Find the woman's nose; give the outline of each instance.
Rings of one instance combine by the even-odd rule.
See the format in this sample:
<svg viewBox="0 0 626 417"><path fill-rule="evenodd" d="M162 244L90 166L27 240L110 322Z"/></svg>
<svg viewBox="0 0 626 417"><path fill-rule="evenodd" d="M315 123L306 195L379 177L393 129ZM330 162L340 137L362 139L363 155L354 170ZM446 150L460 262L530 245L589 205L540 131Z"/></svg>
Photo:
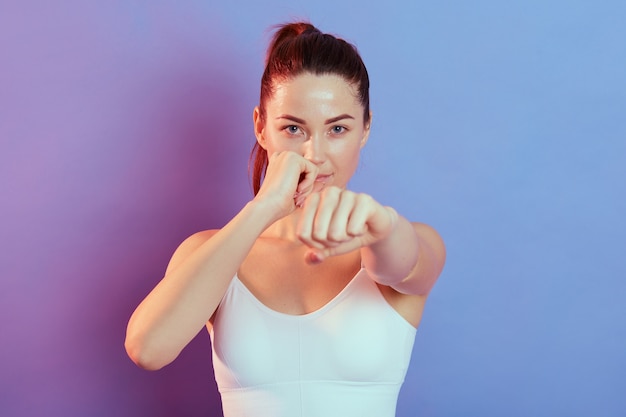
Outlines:
<svg viewBox="0 0 626 417"><path fill-rule="evenodd" d="M310 136L304 144L305 148L303 157L315 164L320 164L324 162L325 154L324 144L322 139L316 136Z"/></svg>

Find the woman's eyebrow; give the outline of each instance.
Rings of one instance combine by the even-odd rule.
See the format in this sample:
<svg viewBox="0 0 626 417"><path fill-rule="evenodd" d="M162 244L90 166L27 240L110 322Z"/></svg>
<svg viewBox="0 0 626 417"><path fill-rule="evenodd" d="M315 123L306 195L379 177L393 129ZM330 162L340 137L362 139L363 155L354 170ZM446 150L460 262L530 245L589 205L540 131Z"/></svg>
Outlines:
<svg viewBox="0 0 626 417"><path fill-rule="evenodd" d="M284 114L277 117L276 116L276 120L284 119L297 123L302 124L306 124L305 120L292 115ZM326 120L325 123L326 125L331 124L344 119L350 119L354 120L354 117L348 114L343 114Z"/></svg>
<svg viewBox="0 0 626 417"><path fill-rule="evenodd" d="M343 114L329 119L328 118L325 122L325 124L331 124L344 119L354 119L354 117L348 114Z"/></svg>
<svg viewBox="0 0 626 417"><path fill-rule="evenodd" d="M285 114L276 117L276 120L285 119L292 121L296 123L302 124L306 124L305 120L299 118L291 115Z"/></svg>

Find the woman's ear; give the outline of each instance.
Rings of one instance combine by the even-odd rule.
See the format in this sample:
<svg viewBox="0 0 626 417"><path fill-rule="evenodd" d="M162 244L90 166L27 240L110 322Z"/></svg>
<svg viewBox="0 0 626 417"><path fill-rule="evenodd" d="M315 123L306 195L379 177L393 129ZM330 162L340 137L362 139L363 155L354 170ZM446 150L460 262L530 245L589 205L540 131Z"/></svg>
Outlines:
<svg viewBox="0 0 626 417"><path fill-rule="evenodd" d="M265 143L264 132L265 124L264 119L261 114L261 111L258 105L254 108L253 115L254 131L258 144L265 150Z"/></svg>
<svg viewBox="0 0 626 417"><path fill-rule="evenodd" d="M370 111L369 115L369 119L366 123L364 129L364 134L362 139L361 140L360 148L364 147L368 140L371 128L372 116L372 112Z"/></svg>

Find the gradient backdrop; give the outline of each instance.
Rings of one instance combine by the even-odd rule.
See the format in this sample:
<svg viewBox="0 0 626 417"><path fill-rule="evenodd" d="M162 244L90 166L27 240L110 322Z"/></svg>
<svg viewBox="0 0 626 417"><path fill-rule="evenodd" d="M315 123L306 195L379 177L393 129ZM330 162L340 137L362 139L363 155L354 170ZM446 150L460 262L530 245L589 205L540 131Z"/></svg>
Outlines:
<svg viewBox="0 0 626 417"><path fill-rule="evenodd" d="M374 129L351 187L367 192L411 218L433 224L447 240L448 264L429 301L398 406L398 416L483 417L626 416L626 306L626 3L622 1L458 1L354 2L334 0L305 1L20 1L2 0L0 8L0 415L10 417L217 416L221 410L211 368L209 336L203 331L173 364L155 374L137 369L122 349L126 322L136 305L161 277L171 253L184 238L197 230L221 227L251 196L246 163L254 140L251 115L257 100L269 25L300 17L356 43L370 71Z"/></svg>

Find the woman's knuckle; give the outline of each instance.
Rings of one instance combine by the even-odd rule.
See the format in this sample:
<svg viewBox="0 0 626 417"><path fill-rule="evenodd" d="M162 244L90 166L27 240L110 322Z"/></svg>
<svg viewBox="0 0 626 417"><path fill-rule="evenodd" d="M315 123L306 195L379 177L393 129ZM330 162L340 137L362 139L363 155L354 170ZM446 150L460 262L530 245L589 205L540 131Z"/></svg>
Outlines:
<svg viewBox="0 0 626 417"><path fill-rule="evenodd" d="M345 236L345 233L341 230L335 227L330 229L328 235L329 240L337 242L344 240Z"/></svg>

